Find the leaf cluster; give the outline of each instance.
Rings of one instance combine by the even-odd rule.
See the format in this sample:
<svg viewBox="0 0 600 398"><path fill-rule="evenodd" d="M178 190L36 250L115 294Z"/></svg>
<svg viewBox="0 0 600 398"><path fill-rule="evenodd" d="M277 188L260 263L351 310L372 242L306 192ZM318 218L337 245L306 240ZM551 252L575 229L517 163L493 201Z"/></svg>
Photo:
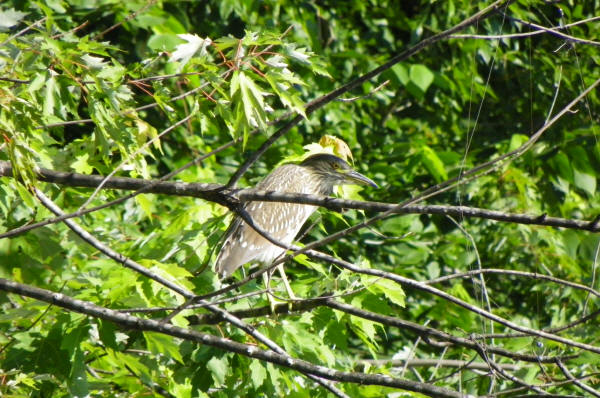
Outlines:
<svg viewBox="0 0 600 398"><path fill-rule="evenodd" d="M461 183L426 200L430 204L447 204L586 220L595 220L600 203L597 193L600 147L598 143L598 93L593 90L574 110L558 120L525 154L473 179L461 178L466 170L520 147L542 125L598 78L598 45L575 42L547 32L533 35L525 21L553 29L597 15L597 3L517 1L478 24L426 48L307 116L306 104L377 67L396 54L453 25L486 6L489 2L314 1L310 2L238 0L190 2L164 1L7 1L0 5L0 159L12 163L15 178L0 178L0 234L54 216L33 194L39 188L66 212L106 203L123 193L38 182L37 169L156 179L216 149L217 153L178 173L178 181L223 184L280 127L296 114L306 118L274 143L241 179L239 186L252 186L283 160L298 159L326 134L348 143L357 170L376 181L381 189L345 189L344 197L400 203L443 181L457 177ZM557 365L519 362L516 354L536 357L573 355L566 366L597 389L598 355L531 335L513 335L514 330L423 290L349 270L302 254L285 265L293 291L303 299L331 297L359 311L353 315L317 301L308 309L277 315L248 317L245 321L294 357L334 369L395 376L470 394L507 393L528 384L558 395L580 394L576 384L546 385L566 378ZM154 332L132 330L25 297L1 293L0 298L0 395L12 396L332 396L295 370ZM380 270L424 283L448 275L490 268L543 274L596 289L598 235L582 231L434 215L393 215L318 248L365 270ZM141 194L130 200L76 219L95 238L162 277L202 296L223 287L211 267L229 219L223 206L187 197ZM142 318L161 319L186 301L184 297L104 256L60 222L0 240L0 277L54 291L112 309L131 311ZM451 296L534 330L548 330L570 324L598 309L598 296L565 284L501 273L456 277L433 285ZM520 381L470 368L414 367L410 373L392 361L419 359L482 361L482 352L458 344L441 342L360 314L368 313L411 322L515 354L487 357L499 365L524 365L510 373ZM322 209L304 228L299 239L306 246L374 215L353 209L340 213ZM172 324L264 348L264 344L228 322L192 324L192 315L207 316L208 309L196 307L182 311L172 318ZM218 298L220 307L235 314L269 306L261 280L254 280ZM598 347L596 320L567 328L559 336ZM600 22L592 20L559 31L573 37L597 42ZM335 385L350 396L379 396L398 390L341 382ZM275 278L272 283L275 295L285 296L283 285ZM490 41L473 35L505 35Z"/></svg>

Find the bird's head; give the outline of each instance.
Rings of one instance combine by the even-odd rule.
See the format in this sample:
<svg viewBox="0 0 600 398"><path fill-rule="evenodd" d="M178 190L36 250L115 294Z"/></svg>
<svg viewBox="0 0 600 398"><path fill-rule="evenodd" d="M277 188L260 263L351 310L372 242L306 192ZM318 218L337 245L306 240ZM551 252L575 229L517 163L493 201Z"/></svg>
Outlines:
<svg viewBox="0 0 600 398"><path fill-rule="evenodd" d="M339 157L329 154L318 154L308 157L299 165L306 168L318 176L321 184L327 185L327 190L332 189L334 185L354 184L357 185L368 185L377 188L378 186L372 180L352 169L348 163Z"/></svg>

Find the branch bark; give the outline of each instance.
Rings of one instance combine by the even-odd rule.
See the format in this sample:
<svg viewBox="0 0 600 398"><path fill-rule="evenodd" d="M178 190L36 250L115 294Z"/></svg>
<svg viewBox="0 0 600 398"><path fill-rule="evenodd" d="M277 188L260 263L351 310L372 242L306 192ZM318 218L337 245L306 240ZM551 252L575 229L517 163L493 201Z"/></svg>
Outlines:
<svg viewBox="0 0 600 398"><path fill-rule="evenodd" d="M353 209L377 212L390 212L390 214L424 214L488 219L503 222L564 228L594 232L600 232L600 217L593 220L576 220L547 216L546 214L536 215L509 213L493 210L463 206L435 205L409 205L401 207L393 203L351 200L315 195L257 190L252 188L227 190L222 184L171 182L156 180L147 180L123 177L115 177L105 180L104 176L55 171L41 168L36 175L40 181L74 187L96 188L104 181L103 188L136 191L147 193L201 198L231 208L242 202L257 201L296 203L314 205L337 211L344 209ZM9 162L0 160L0 176L13 177L13 169ZM37 224L0 234L0 239L28 231L34 228ZM56 220L62 222L67 216ZM80 216L78 211L72 216Z"/></svg>
<svg viewBox="0 0 600 398"><path fill-rule="evenodd" d="M396 328L410 331L421 337L426 343L436 346L442 345L439 341L475 350L484 345L487 352L520 361L535 363L555 363L557 357L551 356L530 355L513 352L505 349L488 345L470 338L463 338L429 327L395 317L388 316L357 308L351 305L329 298L325 298L279 304L275 306L273 313L278 315L308 310L321 306L326 306L344 313ZM225 320L218 314L201 314L186 317L191 325L206 324L216 324ZM244 310L231 311L236 317L243 318L265 316L271 313L269 306ZM560 356L562 360L572 359L574 356Z"/></svg>
<svg viewBox="0 0 600 398"><path fill-rule="evenodd" d="M186 297L189 301L193 300L202 303L208 310L220 316L226 321L242 330L272 350L281 355L292 358L287 352L257 330L240 319L228 312L215 305L199 300L195 300L195 294L182 287L179 286L160 276L155 274L138 263L113 250L99 241L72 220L65 220L65 223L78 235L88 243L99 250L110 258L141 274ZM321 385L338 397L343 398L348 398L348 396L327 381L318 376L311 374L304 374L309 378ZM63 214L62 210L41 192L36 189L35 193L43 204L54 213L59 216Z"/></svg>
<svg viewBox="0 0 600 398"><path fill-rule="evenodd" d="M122 327L135 330L155 332L221 349L226 351L261 360L305 373L316 375L325 379L343 382L357 383L363 385L378 385L418 392L431 397L464 398L469 396L462 393L435 386L430 384L411 381L378 374L367 374L352 372L344 372L313 364L307 361L291 358L272 351L263 350L252 345L244 344L227 339L147 319L138 318L84 301L71 298L65 295L0 278L0 290L32 298L70 310L114 323Z"/></svg>

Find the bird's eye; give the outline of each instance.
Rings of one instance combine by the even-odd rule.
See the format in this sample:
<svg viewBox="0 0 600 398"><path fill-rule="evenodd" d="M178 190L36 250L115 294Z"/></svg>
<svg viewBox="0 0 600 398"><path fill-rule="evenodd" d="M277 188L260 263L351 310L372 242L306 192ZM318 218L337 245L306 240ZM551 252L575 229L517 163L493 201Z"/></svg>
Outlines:
<svg viewBox="0 0 600 398"><path fill-rule="evenodd" d="M339 167L340 167L338 163L332 163L333 170L334 169L339 169Z"/></svg>

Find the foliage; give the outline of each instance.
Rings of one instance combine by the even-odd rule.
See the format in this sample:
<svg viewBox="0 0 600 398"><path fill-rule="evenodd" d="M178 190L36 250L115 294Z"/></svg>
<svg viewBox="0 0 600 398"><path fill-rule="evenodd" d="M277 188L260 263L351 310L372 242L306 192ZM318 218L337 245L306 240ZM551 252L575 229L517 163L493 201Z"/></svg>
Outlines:
<svg viewBox="0 0 600 398"><path fill-rule="evenodd" d="M347 142L357 169L381 187L343 190L345 198L397 203L523 145L536 130L600 77L598 46L546 33L492 40L457 36L434 43L309 115L304 105L377 67L395 55L486 7L490 2L292 1L217 0L192 2L162 1L8 1L0 4L0 160L12 163L15 178L0 178L0 233L54 216L33 194L39 188L67 213L122 197L123 192L44 183L36 178L37 169L140 178L158 178L231 141L237 142L176 175L178 181L226 184L237 168L295 113L306 118L275 142L242 178L239 186L252 186L281 161L297 160L327 134ZM23 396L321 396L332 394L292 369L158 333L125 329L115 324L21 296L1 293L0 298L0 395ZM599 239L594 232L471 218L456 219L439 215L415 214L388 217L318 248L362 268L380 270L421 282L481 268L539 273L595 288ZM599 93L593 90L576 107L553 124L525 154L427 199L427 204L447 204L592 221L598 214L597 176L600 165L597 118ZM424 367L405 373L391 359L425 359L482 360L476 351L453 343L443 348L410 331L320 305L305 311L245 319L293 357L340 370L392 375L471 394L497 393L520 386L512 380L468 368ZM97 239L155 273L198 294L209 294L223 286L211 269L219 241L229 221L224 206L188 197L142 194L128 201L74 219ZM379 277L360 274L302 255L285 265L293 289L302 299L328 295L355 308L427 326L486 345L534 356L578 355L564 362L574 375L587 377L599 371L598 354L530 335L491 338L487 333L511 334L515 331L429 293ZM180 295L104 256L60 222L0 240L0 277L57 292L112 309L173 308L186 302ZM455 297L531 329L551 331L598 310L598 297L575 287L518 275L492 274L450 279L434 286ZM494 35L534 31L523 20L550 28L598 15L598 1L558 3L521 0L460 33ZM304 245L372 217L375 213L351 210L340 213L323 209L307 223ZM208 313L203 308L183 311L172 319L173 324L265 348L262 344L231 323L190 325L191 315ZM538 385L566 377L556 365L528 363L510 372L527 384ZM560 336L598 347L597 320L564 330ZM227 312L269 306L265 294L245 296L221 305ZM597 41L600 23L593 19L560 32L580 39ZM352 396L376 396L397 390L341 382L335 386ZM554 394L581 394L575 384L540 387ZM221 298L263 290L258 279ZM136 313L139 317L161 319L168 311ZM515 357L490 356L492 362L516 364ZM279 296L286 292L277 278L272 282ZM598 388L598 378L583 381Z"/></svg>

